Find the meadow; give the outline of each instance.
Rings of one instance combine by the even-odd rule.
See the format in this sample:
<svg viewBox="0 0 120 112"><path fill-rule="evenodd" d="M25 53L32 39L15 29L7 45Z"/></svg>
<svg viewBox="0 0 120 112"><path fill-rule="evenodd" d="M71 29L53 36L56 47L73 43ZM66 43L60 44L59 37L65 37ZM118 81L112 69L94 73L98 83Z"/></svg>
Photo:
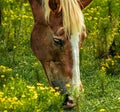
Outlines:
<svg viewBox="0 0 120 112"><path fill-rule="evenodd" d="M60 95L59 88L56 88L56 90L49 86L43 69L40 63L34 55L30 47L30 37L34 22L30 7L30 6L27 0L15 1L17 0L1 0L0 3L0 65L0 112L64 112L68 111L73 112L120 112L120 48L120 7L120 0L109 1L111 0L103 0L93 1L91 5L84 9L83 12L87 29L87 37L82 46L80 53L80 57L81 65L80 63L81 74L81 78L84 88L84 92L80 94L79 98L77 100L77 105L74 109L70 110L64 110L61 108L61 104L65 96ZM114 49L116 53L114 56L108 55L109 49L114 39L115 39L116 45Z"/></svg>

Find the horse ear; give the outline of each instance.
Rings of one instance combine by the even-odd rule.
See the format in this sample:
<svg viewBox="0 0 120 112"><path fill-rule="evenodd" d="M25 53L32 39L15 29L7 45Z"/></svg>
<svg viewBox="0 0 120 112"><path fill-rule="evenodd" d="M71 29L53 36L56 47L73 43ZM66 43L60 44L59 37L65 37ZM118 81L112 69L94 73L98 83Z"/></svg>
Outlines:
<svg viewBox="0 0 120 112"><path fill-rule="evenodd" d="M58 14L61 10L61 0L49 0L49 3L48 3L51 10L54 14Z"/></svg>
<svg viewBox="0 0 120 112"><path fill-rule="evenodd" d="M49 0L49 3L48 3L51 10L54 14L58 14L61 10L61 0ZM81 9L83 9L90 4L92 0L78 0L79 6L80 4Z"/></svg>
<svg viewBox="0 0 120 112"><path fill-rule="evenodd" d="M91 0L79 0L78 2L81 8L82 9L83 9L87 6L93 1Z"/></svg>

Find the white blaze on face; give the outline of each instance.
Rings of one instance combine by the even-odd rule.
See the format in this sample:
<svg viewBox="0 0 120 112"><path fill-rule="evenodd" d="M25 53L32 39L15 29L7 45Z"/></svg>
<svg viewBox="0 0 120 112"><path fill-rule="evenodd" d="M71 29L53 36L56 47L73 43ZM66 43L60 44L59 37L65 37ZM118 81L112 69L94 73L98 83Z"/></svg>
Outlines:
<svg viewBox="0 0 120 112"><path fill-rule="evenodd" d="M72 48L73 62L73 66L72 73L73 71L72 80L72 85L74 89L78 88L79 89L81 84L80 77L79 61L79 33L73 35L71 35L71 39L70 40Z"/></svg>

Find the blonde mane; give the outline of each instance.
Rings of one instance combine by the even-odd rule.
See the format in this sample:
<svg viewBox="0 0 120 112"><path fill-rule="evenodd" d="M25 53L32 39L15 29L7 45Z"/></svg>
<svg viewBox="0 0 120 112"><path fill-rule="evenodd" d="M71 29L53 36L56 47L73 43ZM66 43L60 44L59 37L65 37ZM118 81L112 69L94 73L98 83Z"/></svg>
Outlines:
<svg viewBox="0 0 120 112"><path fill-rule="evenodd" d="M82 27L84 24L84 19L82 13L82 12L78 3L77 0L61 0L62 7L63 23L64 30L66 34L71 36L72 35L77 34L81 34ZM48 3L48 0L43 0L43 5L45 12L45 19L48 20L49 20L50 10Z"/></svg>

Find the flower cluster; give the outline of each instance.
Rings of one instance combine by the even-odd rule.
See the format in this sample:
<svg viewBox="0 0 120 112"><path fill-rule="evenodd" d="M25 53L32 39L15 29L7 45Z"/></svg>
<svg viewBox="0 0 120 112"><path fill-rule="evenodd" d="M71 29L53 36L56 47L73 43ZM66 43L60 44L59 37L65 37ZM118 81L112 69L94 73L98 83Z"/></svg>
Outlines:
<svg viewBox="0 0 120 112"><path fill-rule="evenodd" d="M44 86L43 84L39 83L36 84L36 86L27 85L26 83L20 83L22 82L15 83L15 81L12 81L16 84L14 85L13 86L10 82L4 89L3 87L3 91L0 91L0 103L1 111L7 111L5 112L14 111L26 111L27 108L29 109L27 111L31 111L35 110L36 112L40 109L42 109L38 106L44 105L44 101L45 103L46 104L51 105L51 101L52 103L55 102L57 100L59 100L60 96L60 91L59 93L58 88L56 88L55 89L51 87ZM20 85L22 86L22 90L21 91L19 87L18 91L17 88L15 89L14 90L15 86L20 86ZM57 89L57 91L55 90Z"/></svg>
<svg viewBox="0 0 120 112"><path fill-rule="evenodd" d="M1 72L4 73L8 73L12 71L12 69L8 67L1 65L0 66L0 74Z"/></svg>
<svg viewBox="0 0 120 112"><path fill-rule="evenodd" d="M119 68L120 68L119 62L120 64L120 56L118 55L116 56L112 58L113 57L109 57L105 60L101 62L101 70L102 72L106 72L108 74L112 74L110 75L117 74L120 72Z"/></svg>
<svg viewBox="0 0 120 112"><path fill-rule="evenodd" d="M1 65L0 66L0 85L4 84L4 83L8 78L11 79L12 69L8 67Z"/></svg>
<svg viewBox="0 0 120 112"><path fill-rule="evenodd" d="M37 112L37 111L40 112L42 108L41 107L42 104L44 108L45 107L44 104L51 105L51 103L55 103L56 101L56 99L58 99L57 102L60 98L60 94L59 89L58 87L54 88L45 86L43 84L39 83L38 83L35 85L31 85L26 83L24 79L23 80L17 72L16 75L15 75L12 68L7 67L2 65L0 65L0 87L1 85L0 94L0 109L2 112L21 111L25 112L28 111L33 111L33 110ZM13 76L14 75L14 78ZM29 110L26 110L27 109Z"/></svg>

